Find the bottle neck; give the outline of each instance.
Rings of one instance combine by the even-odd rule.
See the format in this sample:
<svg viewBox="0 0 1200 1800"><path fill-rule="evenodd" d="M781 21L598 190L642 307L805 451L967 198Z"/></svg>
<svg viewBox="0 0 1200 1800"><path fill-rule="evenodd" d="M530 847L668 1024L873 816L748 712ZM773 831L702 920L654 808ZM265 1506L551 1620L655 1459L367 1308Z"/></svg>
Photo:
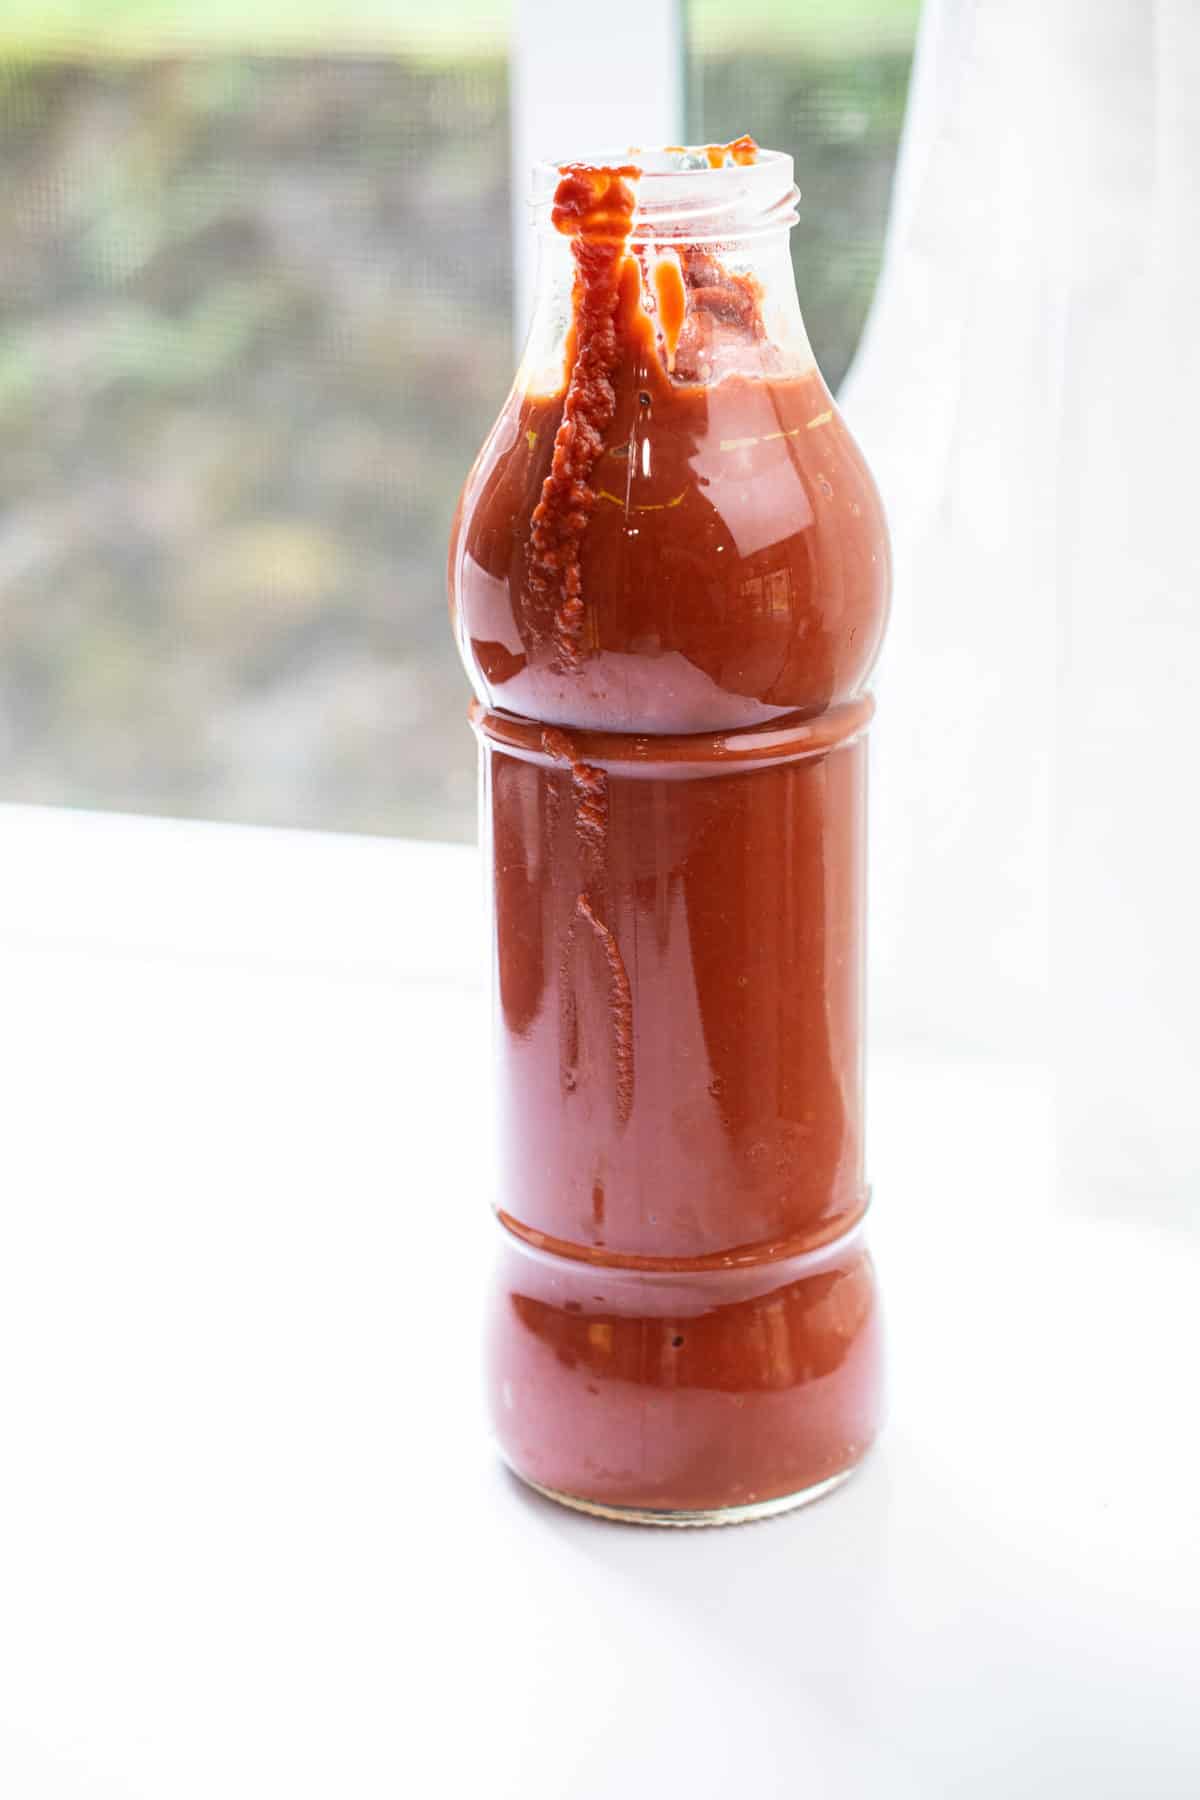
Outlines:
<svg viewBox="0 0 1200 1800"><path fill-rule="evenodd" d="M533 318L516 385L523 391L548 395L563 391L585 332L598 328L594 311L585 327L589 278L598 257L607 260L610 289L627 315L644 320L645 329L626 336L653 344L666 374L677 383L708 385L731 374L798 375L813 366L789 253L789 233L797 212L790 157L758 151L753 165L692 166L713 151L636 152L645 169L612 165L542 166L534 173L534 207L538 256ZM580 190L578 205L585 211L594 198L598 209L579 230L562 201L575 182Z"/></svg>
<svg viewBox="0 0 1200 1800"><path fill-rule="evenodd" d="M624 255L667 372L677 381L708 383L732 373L798 375L811 368L814 362L797 293L787 234L785 230L712 246L629 242ZM522 391L550 395L564 388L577 341L575 329L579 275L570 239L543 233L539 245L533 315L516 382Z"/></svg>

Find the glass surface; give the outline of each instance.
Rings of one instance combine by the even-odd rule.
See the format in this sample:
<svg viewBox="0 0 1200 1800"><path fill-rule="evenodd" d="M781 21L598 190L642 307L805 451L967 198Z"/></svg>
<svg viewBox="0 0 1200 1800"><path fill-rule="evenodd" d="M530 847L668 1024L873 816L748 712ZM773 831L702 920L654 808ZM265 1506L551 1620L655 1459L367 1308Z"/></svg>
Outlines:
<svg viewBox="0 0 1200 1800"><path fill-rule="evenodd" d="M0 22L0 774L0 798L463 839L473 834L475 781L461 675L444 630L445 542L461 479L510 380L512 339L505 25L467 7L432 22L429 44L389 43L383 8L347 21L330 5L201 8L198 3L93 8L89 30L64 38L48 1L18 0ZM304 55L256 54L279 43L307 48ZM372 52L343 56L352 29Z"/></svg>
<svg viewBox="0 0 1200 1800"><path fill-rule="evenodd" d="M741 1269L684 1268L648 1273L545 1256L505 1233L493 1279L487 1315L487 1402L494 1443L515 1473L552 1499L625 1522L696 1525L744 1522L794 1508L829 1492L860 1463L878 1434L881 1412L882 1321L873 1264L857 1233L820 1252Z"/></svg>
<svg viewBox="0 0 1200 1800"><path fill-rule="evenodd" d="M920 0L696 0L686 0L688 136L691 141L724 142L745 131L793 156L802 199L791 248L806 322L818 364L835 393L854 354L878 276L895 162L907 92Z"/></svg>
<svg viewBox="0 0 1200 1800"><path fill-rule="evenodd" d="M641 154L642 172L610 167L553 172L553 219L572 239L544 242L529 350L467 483L451 546L451 605L483 756L481 833L493 913L496 1133L490 1192L504 1230L490 1318L488 1376L495 1438L511 1467L543 1490L622 1518L711 1522L796 1503L858 1462L879 1423L879 1353L874 1278L856 1233L867 1204L861 1124L862 925L867 681L886 618L889 554L877 492L810 355L786 244L795 200L789 156L737 146Z"/></svg>

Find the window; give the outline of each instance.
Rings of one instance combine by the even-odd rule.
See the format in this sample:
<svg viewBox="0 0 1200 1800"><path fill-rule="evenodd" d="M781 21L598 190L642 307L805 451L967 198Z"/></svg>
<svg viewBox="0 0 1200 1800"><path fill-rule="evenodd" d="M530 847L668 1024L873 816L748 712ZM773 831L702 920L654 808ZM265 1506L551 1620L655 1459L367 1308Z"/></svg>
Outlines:
<svg viewBox="0 0 1200 1800"><path fill-rule="evenodd" d="M728 141L745 131L793 156L802 199L792 244L801 302L814 351L827 381L836 389L851 362L871 300L880 264L893 173L906 99L920 0L714 0L687 0L687 78L689 138L703 142Z"/></svg>
<svg viewBox="0 0 1200 1800"><path fill-rule="evenodd" d="M409 25L383 0L345 10L326 0L111 0L70 10L62 0L8 0L0 26L0 672L0 798L284 824L465 839L474 833L474 749L463 722L466 691L446 625L444 578L446 536L461 481L510 381L513 355L508 17L459 0ZM829 379L838 381L852 353L875 277L911 50L914 0L862 0L794 13L774 0L692 0L686 19L689 130L703 140L754 132L795 155L805 201L795 246L810 333Z"/></svg>

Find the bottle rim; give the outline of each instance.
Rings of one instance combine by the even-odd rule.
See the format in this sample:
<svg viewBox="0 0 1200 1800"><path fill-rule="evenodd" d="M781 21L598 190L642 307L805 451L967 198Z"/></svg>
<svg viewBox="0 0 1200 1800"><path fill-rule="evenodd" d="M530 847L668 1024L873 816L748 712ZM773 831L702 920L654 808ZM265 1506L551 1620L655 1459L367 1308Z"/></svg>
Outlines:
<svg viewBox="0 0 1200 1800"><path fill-rule="evenodd" d="M798 217L799 190L795 187L792 157L784 152L759 148L752 163L709 166L706 146L624 147L583 156L541 160L533 165L530 200L535 229L552 233L551 207L563 168L569 165L604 168L634 165L641 171L635 182L636 206L628 241L632 243L660 242L719 243L792 227Z"/></svg>

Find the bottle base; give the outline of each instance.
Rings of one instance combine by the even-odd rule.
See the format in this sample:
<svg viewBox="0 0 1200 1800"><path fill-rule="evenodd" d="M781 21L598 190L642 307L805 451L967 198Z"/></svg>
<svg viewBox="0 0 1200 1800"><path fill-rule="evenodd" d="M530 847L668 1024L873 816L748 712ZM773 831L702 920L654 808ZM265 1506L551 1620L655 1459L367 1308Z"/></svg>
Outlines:
<svg viewBox="0 0 1200 1800"><path fill-rule="evenodd" d="M558 1504L613 1521L683 1527L757 1520L797 1508L830 1493L864 1457L880 1425L880 1322L872 1265L857 1229L817 1250L742 1267L648 1271L601 1265L533 1248L505 1231L489 1309L487 1386L492 1440L517 1477Z"/></svg>
<svg viewBox="0 0 1200 1800"><path fill-rule="evenodd" d="M847 1468L811 1486L780 1496L731 1506L708 1509L658 1509L614 1505L569 1494L541 1484L513 1469L513 1473L525 1485L545 1498L574 1511L619 1523L676 1528L734 1525L759 1521L785 1514L815 1502L836 1490L852 1477L860 1465L854 1462Z"/></svg>

